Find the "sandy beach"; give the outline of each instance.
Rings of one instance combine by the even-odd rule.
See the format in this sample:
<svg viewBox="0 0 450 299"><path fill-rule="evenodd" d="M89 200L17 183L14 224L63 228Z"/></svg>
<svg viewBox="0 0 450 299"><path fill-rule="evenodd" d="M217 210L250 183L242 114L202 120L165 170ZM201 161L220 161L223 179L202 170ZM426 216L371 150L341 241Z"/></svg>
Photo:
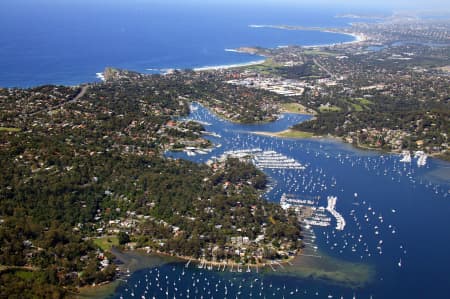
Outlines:
<svg viewBox="0 0 450 299"><path fill-rule="evenodd" d="M366 35L359 33L351 33L335 31L325 30L321 30L321 32L333 33L346 35L351 36L355 39L352 41L336 43L329 44L313 45L303 46L304 48L308 48L327 47L331 47L339 45L344 45L355 44L366 41L368 39Z"/></svg>
<svg viewBox="0 0 450 299"><path fill-rule="evenodd" d="M208 66L196 68L192 69L197 72L200 71L216 70L243 67L261 64L265 62L267 60L263 59L261 60L253 61L245 63L235 64L226 65Z"/></svg>

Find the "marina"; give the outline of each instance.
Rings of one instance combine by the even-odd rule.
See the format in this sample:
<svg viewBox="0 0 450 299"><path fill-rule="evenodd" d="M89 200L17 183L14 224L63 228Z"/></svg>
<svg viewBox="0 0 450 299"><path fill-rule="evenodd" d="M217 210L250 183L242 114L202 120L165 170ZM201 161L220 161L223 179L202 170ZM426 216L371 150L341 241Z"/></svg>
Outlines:
<svg viewBox="0 0 450 299"><path fill-rule="evenodd" d="M264 151L258 148L253 148L255 149L250 149L226 151L221 157L221 161L228 157L237 158L249 158L249 161L253 163L257 167L263 170L266 169L293 169L302 170L306 168L298 162L291 158L285 156L272 150Z"/></svg>
<svg viewBox="0 0 450 299"><path fill-rule="evenodd" d="M318 202L314 200L300 199L296 199L289 196L285 194L283 194L280 199L280 204L283 209L292 209L297 212L301 212L302 216L305 212L301 210L307 208L310 212L310 217L301 220L303 223L310 226L316 226L327 227L331 225L332 219L324 213L325 211L329 212L335 219L336 223L336 230L342 231L345 228L346 222L344 218L341 214L336 211L336 207L337 197L333 196L327 196L327 207L317 206Z"/></svg>

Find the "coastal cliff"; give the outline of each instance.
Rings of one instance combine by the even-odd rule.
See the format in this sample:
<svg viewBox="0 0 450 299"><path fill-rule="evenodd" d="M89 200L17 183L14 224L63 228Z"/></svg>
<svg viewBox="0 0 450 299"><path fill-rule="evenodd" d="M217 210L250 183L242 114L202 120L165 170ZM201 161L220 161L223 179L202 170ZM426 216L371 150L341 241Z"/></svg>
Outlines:
<svg viewBox="0 0 450 299"><path fill-rule="evenodd" d="M136 72L127 70L123 70L115 68L110 67L106 67L103 73L105 82L111 81L115 81L125 79L140 79L144 77L146 75Z"/></svg>

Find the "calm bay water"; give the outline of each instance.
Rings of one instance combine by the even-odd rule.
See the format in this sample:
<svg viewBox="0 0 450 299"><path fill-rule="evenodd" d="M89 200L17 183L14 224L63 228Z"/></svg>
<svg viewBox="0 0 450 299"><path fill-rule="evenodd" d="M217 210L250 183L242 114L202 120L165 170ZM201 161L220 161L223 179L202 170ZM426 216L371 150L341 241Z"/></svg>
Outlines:
<svg viewBox="0 0 450 299"><path fill-rule="evenodd" d="M198 162L204 162L229 150L256 148L275 151L306 165L306 170L264 170L275 183L273 189L265 195L269 200L279 202L282 193L292 194L300 198L319 198L318 204L326 207L326 196L333 195L338 197L336 210L343 215L347 223L344 231L335 231L334 225L324 228L313 227L319 250L317 254L372 267L376 275L365 284L355 287L347 283L309 279L285 275L279 266L275 266L276 273L270 269L238 273L228 268L224 271L198 269L193 263L186 268L184 263L176 263L135 272L116 292L113 298L132 298L131 294L148 298L188 298L251 298L342 298L416 298L445 298L450 292L450 271L446 265L450 265L450 238L448 231L450 220L447 216L450 212L449 191L450 164L429 158L425 167L419 167L414 159L412 163L400 163L400 156L358 150L334 140L314 139L282 139L256 135L250 132L261 131L281 131L298 122L310 118L303 115L285 114L283 118L273 123L260 125L248 125L234 124L221 120L200 106L187 118L205 122L207 130L218 134L222 137L207 137L217 145L211 153L188 156L184 153L167 153L171 157L188 159Z"/></svg>

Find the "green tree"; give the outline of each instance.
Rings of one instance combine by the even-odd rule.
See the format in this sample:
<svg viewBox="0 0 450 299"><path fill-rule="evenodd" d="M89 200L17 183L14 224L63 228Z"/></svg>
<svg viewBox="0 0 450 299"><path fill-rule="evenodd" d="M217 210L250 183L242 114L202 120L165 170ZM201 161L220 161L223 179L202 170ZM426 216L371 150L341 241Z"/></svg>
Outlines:
<svg viewBox="0 0 450 299"><path fill-rule="evenodd" d="M130 238L128 234L124 232L119 232L118 235L118 241L120 245L123 245L129 242L130 242Z"/></svg>

